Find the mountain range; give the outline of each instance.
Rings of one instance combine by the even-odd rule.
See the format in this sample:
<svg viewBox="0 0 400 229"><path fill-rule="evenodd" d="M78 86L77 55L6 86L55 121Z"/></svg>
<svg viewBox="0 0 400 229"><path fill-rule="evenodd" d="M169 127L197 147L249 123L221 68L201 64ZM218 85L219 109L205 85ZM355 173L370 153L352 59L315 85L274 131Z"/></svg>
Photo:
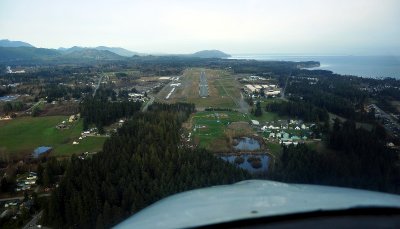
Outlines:
<svg viewBox="0 0 400 229"><path fill-rule="evenodd" d="M54 60L63 61L84 59L85 60L120 60L137 55L143 56L147 54L143 54L118 47L109 47L105 46L91 47L84 47L74 46L70 48L61 48L55 49L37 48L28 43L20 41L12 41L5 39L0 41L0 62L25 61L29 61L38 60L42 61L49 60ZM191 54L187 54L173 55L176 56L202 58L226 58L231 56L218 50L204 50Z"/></svg>

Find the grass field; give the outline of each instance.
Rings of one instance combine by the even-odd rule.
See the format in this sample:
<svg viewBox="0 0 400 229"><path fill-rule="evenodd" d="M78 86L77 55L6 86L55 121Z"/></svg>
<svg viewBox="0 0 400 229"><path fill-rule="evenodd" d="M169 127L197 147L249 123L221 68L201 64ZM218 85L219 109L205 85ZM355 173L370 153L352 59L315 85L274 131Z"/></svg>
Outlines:
<svg viewBox="0 0 400 229"><path fill-rule="evenodd" d="M270 154L274 156L276 158L278 158L280 155L282 151L282 148L280 144L275 142L271 142L267 141L266 143L267 147L269 150Z"/></svg>
<svg viewBox="0 0 400 229"><path fill-rule="evenodd" d="M262 116L257 117L252 114L249 115L249 118L251 119L258 120L262 126L264 122L275 121L283 118L276 114L277 113L267 112L263 111Z"/></svg>
<svg viewBox="0 0 400 229"><path fill-rule="evenodd" d="M24 117L13 120L0 122L0 150L9 153L13 156L20 156L31 153L36 148L39 146L49 146L53 147L53 154L57 156L67 156L73 153L79 153L88 151L92 152L101 150L103 144L106 138L102 137L88 137L79 141L80 145L72 145L72 142L77 140L82 130L82 121L75 122L69 129L62 130L58 130L55 126L68 118L67 116L48 116L46 117Z"/></svg>
<svg viewBox="0 0 400 229"><path fill-rule="evenodd" d="M209 111L205 111L201 112L198 112L191 117L191 121L193 125L196 129L193 133L195 139L197 138L200 146L209 149L216 151L226 149L225 131L229 125L233 122L238 122L243 121L247 122L248 120L247 116L238 112L223 111L217 111L213 112Z"/></svg>

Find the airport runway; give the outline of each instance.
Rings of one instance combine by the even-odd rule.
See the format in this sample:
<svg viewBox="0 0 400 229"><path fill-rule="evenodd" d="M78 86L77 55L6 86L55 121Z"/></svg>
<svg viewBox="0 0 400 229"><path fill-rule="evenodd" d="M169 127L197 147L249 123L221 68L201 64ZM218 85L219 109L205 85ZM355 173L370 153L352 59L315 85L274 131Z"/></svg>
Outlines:
<svg viewBox="0 0 400 229"><path fill-rule="evenodd" d="M199 92L200 97L204 98L208 97L208 85L206 75L204 71L203 70L200 74Z"/></svg>

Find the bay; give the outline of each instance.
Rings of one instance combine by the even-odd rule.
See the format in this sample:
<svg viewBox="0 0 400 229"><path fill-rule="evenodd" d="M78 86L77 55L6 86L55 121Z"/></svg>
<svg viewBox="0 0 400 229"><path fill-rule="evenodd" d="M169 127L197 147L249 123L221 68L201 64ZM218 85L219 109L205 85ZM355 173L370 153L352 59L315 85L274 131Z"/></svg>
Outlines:
<svg viewBox="0 0 400 229"><path fill-rule="evenodd" d="M335 73L346 75L352 75L361 77L376 78L381 78L390 77L400 79L400 56L324 56L302 55L279 55L257 54L237 54L239 55L234 55L229 59L243 59L266 60L270 61L274 60L279 61L320 61L320 67L312 68L313 69L318 69L329 70Z"/></svg>

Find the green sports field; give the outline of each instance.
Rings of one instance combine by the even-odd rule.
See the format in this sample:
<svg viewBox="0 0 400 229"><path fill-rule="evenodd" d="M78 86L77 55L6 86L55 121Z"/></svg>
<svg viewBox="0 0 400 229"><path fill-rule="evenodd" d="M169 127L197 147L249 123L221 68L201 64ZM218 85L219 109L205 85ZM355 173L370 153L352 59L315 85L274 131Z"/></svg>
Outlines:
<svg viewBox="0 0 400 229"><path fill-rule="evenodd" d="M82 130L82 120L73 123L69 129L60 130L56 128L56 125L67 119L67 116L49 116L47 117L23 117L8 121L0 121L0 151L8 153L12 156L21 156L31 153L36 148L40 146L48 146L53 147L53 155L60 156L68 156L74 153L91 152L95 151L96 152L102 149L102 146L106 138L104 137L88 137L82 140L78 140ZM80 145L72 145L73 141L79 141Z"/></svg>

